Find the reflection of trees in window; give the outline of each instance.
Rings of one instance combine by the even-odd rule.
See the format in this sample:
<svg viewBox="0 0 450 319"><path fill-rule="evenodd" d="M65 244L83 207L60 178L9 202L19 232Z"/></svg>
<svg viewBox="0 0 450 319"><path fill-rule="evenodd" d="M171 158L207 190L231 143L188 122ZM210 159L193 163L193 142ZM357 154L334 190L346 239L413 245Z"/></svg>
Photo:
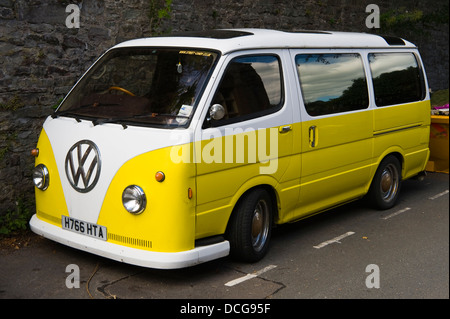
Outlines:
<svg viewBox="0 0 450 319"><path fill-rule="evenodd" d="M375 95L375 101L377 106L383 106L406 103L422 100L424 96L424 81L414 56L412 53L388 53L384 54L369 54L369 60L371 64L372 72L379 76L373 78L373 82ZM398 61L402 61L401 66Z"/></svg>
<svg viewBox="0 0 450 319"><path fill-rule="evenodd" d="M361 57L357 54L306 54L296 56L297 66L305 104L305 107L309 115L315 116L352 111L367 108L369 103L367 84Z"/></svg>
<svg viewBox="0 0 450 319"><path fill-rule="evenodd" d="M305 104L308 114L315 116L337 113L359 110L360 109L364 109L368 107L368 98L367 83L365 78L359 78L354 80L353 79L353 84L343 91L342 95L340 97L328 100L329 101L318 101L307 103Z"/></svg>

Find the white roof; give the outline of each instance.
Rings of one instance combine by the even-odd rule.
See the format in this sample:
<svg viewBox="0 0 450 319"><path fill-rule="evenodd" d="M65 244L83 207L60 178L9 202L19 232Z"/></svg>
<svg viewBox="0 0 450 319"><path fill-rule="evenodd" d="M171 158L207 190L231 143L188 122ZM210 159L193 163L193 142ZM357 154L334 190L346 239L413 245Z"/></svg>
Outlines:
<svg viewBox="0 0 450 319"><path fill-rule="evenodd" d="M394 37L384 37L377 35L364 33L346 32L308 31L289 32L260 29L224 29L218 30L192 32L188 32L162 37L151 37L127 41L117 45L114 47L140 47L144 46L157 47L170 47L199 48L219 50L224 54L234 51L250 49L275 48L394 48L415 48L415 45L403 39Z"/></svg>

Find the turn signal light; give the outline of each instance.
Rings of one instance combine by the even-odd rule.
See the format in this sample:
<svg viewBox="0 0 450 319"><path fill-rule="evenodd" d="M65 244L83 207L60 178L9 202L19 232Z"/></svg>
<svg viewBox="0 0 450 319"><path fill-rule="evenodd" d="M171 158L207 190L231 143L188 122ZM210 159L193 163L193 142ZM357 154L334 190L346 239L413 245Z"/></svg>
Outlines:
<svg viewBox="0 0 450 319"><path fill-rule="evenodd" d="M165 174L163 172L159 171L155 174L155 177L156 181L161 182L163 182L165 179Z"/></svg>
<svg viewBox="0 0 450 319"><path fill-rule="evenodd" d="M31 152L30 152L33 157L38 157L39 153L39 149L37 148L33 149L32 148Z"/></svg>

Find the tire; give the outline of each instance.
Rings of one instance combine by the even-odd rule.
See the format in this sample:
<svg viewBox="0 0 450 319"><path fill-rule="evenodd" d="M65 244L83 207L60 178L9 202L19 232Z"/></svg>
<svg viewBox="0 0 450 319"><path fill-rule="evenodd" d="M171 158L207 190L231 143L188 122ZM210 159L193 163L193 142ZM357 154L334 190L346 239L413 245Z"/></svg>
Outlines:
<svg viewBox="0 0 450 319"><path fill-rule="evenodd" d="M401 187L401 165L398 159L393 155L389 155L380 163L371 185L369 192L369 198L371 202L377 209L384 210L392 208L395 205L399 195Z"/></svg>
<svg viewBox="0 0 450 319"><path fill-rule="evenodd" d="M230 242L230 255L235 259L247 262L255 262L261 260L267 253L272 230L273 212L273 203L271 197L267 191L261 188L252 190L239 201L232 215L228 229L228 239Z"/></svg>

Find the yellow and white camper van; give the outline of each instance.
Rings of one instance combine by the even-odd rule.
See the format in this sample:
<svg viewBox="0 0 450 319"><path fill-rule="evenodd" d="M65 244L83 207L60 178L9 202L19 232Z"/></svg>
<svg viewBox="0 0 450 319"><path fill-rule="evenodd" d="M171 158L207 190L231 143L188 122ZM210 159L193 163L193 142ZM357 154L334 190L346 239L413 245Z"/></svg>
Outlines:
<svg viewBox="0 0 450 319"><path fill-rule="evenodd" d="M190 266L228 255L250 262L258 261L267 253L273 225L295 221L364 196L381 209L391 208L397 200L402 180L423 174L429 155L430 104L426 78L419 52L413 44L403 39L356 33L324 32L284 32L268 30L241 29L196 32L128 41L111 48L84 74L54 113L46 119L34 154L37 162L32 174L36 190L36 213L30 221L32 231L63 244L116 260L147 267L171 269Z"/></svg>

